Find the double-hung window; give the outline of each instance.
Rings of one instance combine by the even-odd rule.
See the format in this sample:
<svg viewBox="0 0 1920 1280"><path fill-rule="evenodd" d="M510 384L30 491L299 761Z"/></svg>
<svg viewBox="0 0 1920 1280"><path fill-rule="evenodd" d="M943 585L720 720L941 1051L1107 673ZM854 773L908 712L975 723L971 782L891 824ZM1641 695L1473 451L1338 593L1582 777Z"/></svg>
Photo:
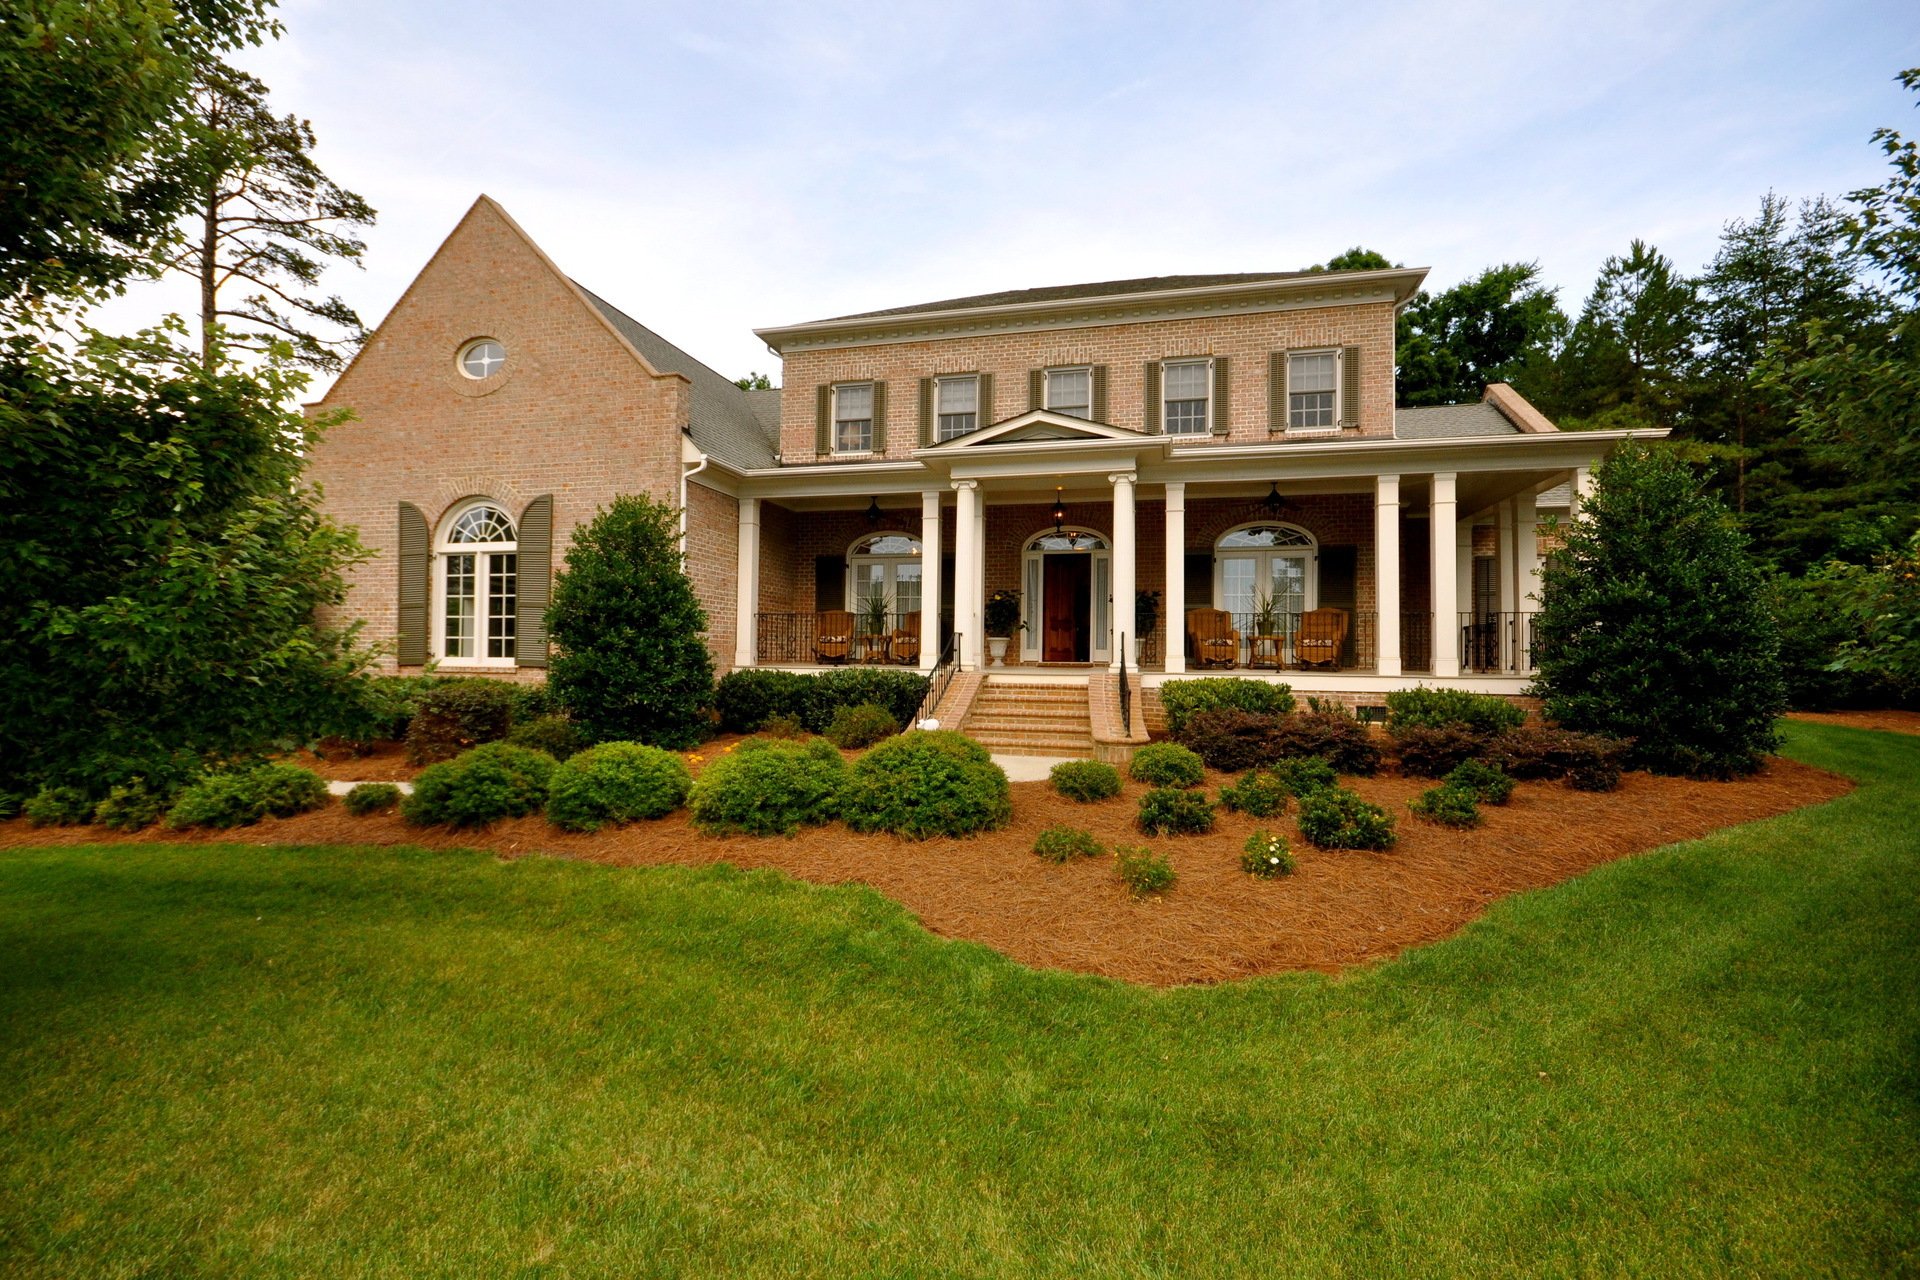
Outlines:
<svg viewBox="0 0 1920 1280"><path fill-rule="evenodd" d="M1292 353L1288 359L1287 375L1288 413L1287 425L1289 430L1336 429L1338 422L1336 400L1338 381L1338 353L1334 351Z"/></svg>
<svg viewBox="0 0 1920 1280"><path fill-rule="evenodd" d="M837 385L834 389L833 448L835 453L852 454L871 452L873 445L874 411L874 386L869 382Z"/></svg>
<svg viewBox="0 0 1920 1280"><path fill-rule="evenodd" d="M1166 361L1162 366L1163 427L1166 434L1205 434L1209 429L1210 392L1212 369L1209 360Z"/></svg>
<svg viewBox="0 0 1920 1280"><path fill-rule="evenodd" d="M1092 419L1092 369L1088 367L1049 369L1045 374L1045 392L1044 407L1052 412L1088 419Z"/></svg>
<svg viewBox="0 0 1920 1280"><path fill-rule="evenodd" d="M936 441L945 441L970 433L979 425L979 377L974 375L941 377L935 380L936 422Z"/></svg>

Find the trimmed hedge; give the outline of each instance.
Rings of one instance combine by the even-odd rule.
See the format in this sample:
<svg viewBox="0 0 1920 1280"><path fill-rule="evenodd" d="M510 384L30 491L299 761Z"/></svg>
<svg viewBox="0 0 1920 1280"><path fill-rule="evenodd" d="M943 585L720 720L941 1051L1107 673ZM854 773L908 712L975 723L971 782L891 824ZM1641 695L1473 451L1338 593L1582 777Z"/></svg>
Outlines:
<svg viewBox="0 0 1920 1280"><path fill-rule="evenodd" d="M1408 804L1415 814L1441 825L1458 828L1470 828L1478 826L1480 821L1476 793L1466 788L1442 785L1427 789Z"/></svg>
<svg viewBox="0 0 1920 1280"><path fill-rule="evenodd" d="M874 704L887 709L897 731L909 725L929 690L930 678L913 671L881 668L851 667L818 675L755 669L736 670L719 680L715 697L722 730L735 733L757 733L771 720L787 716L800 722L811 732L826 733L840 708Z"/></svg>
<svg viewBox="0 0 1920 1280"><path fill-rule="evenodd" d="M1463 729L1484 738L1520 726L1526 722L1526 712L1520 707L1502 696L1473 693L1457 689L1418 687L1390 692L1386 698L1389 733L1395 736L1408 729Z"/></svg>
<svg viewBox="0 0 1920 1280"><path fill-rule="evenodd" d="M1204 791L1183 789L1178 787L1155 787L1141 798L1136 822L1140 830L1150 835L1181 834L1205 834L1212 829L1215 819L1215 805L1208 800Z"/></svg>
<svg viewBox="0 0 1920 1280"><path fill-rule="evenodd" d="M1366 801L1350 789L1336 786L1314 790L1301 799L1297 824L1303 836L1321 848L1384 850L1395 844L1394 819L1384 808Z"/></svg>
<svg viewBox="0 0 1920 1280"><path fill-rule="evenodd" d="M1209 766L1225 772L1239 772L1278 761L1285 755L1286 740L1283 730L1287 718L1282 715L1225 708L1201 711L1192 716L1177 736L1180 743L1195 752Z"/></svg>
<svg viewBox="0 0 1920 1280"><path fill-rule="evenodd" d="M413 791L402 803L403 818L416 825L475 826L536 812L543 806L556 761L544 752L496 741L473 748L454 759L428 767L414 780Z"/></svg>
<svg viewBox="0 0 1920 1280"><path fill-rule="evenodd" d="M1135 780L1157 787L1188 787L1200 785L1204 778L1204 764L1199 756L1186 747L1171 743L1151 743L1137 749L1129 764L1129 774Z"/></svg>
<svg viewBox="0 0 1920 1280"><path fill-rule="evenodd" d="M1370 776L1378 771L1382 756L1381 750L1366 726L1344 711L1315 709L1296 713L1285 718L1277 733L1277 743L1284 758L1320 756L1342 774Z"/></svg>
<svg viewBox="0 0 1920 1280"><path fill-rule="evenodd" d="M1168 681L1158 687L1170 734L1178 735L1193 716L1206 711L1228 709L1257 714L1283 715L1294 710L1296 705L1289 685L1250 679L1217 677Z"/></svg>
<svg viewBox="0 0 1920 1280"><path fill-rule="evenodd" d="M823 739L780 741L751 737L707 764L690 793L689 804L694 824L709 832L763 835L793 835L802 825L822 825L839 814L841 794L847 782L847 766L839 751Z"/></svg>
<svg viewBox="0 0 1920 1280"><path fill-rule="evenodd" d="M591 833L606 825L663 817L685 803L693 783L688 768L678 755L663 749L630 742L612 742L596 745L571 757L554 769L549 783L546 810L549 821L565 830Z"/></svg>
<svg viewBox="0 0 1920 1280"><path fill-rule="evenodd" d="M875 703L865 703L855 706L843 706L836 709L824 735L836 745L844 749L855 750L867 748L900 732L901 727L889 710Z"/></svg>
<svg viewBox="0 0 1920 1280"><path fill-rule="evenodd" d="M1033 850L1036 855L1048 861L1061 864L1080 858L1102 856L1107 850L1090 832L1065 826L1052 826L1043 830L1036 839Z"/></svg>
<svg viewBox="0 0 1920 1280"><path fill-rule="evenodd" d="M328 797L327 783L311 770L288 764L271 763L207 775L182 791L167 814L167 824L173 828L202 827L227 828L256 823L266 816L288 817L320 807Z"/></svg>
<svg viewBox="0 0 1920 1280"><path fill-rule="evenodd" d="M716 686L715 701L721 729L725 732L747 734L759 732L772 719L787 717L802 722L814 677L801 673L747 668L736 670L723 677Z"/></svg>
<svg viewBox="0 0 1920 1280"><path fill-rule="evenodd" d="M915 839L965 835L1004 826L1011 817L1009 780L981 745L953 731L917 731L887 741L855 760L842 803L842 815L855 831L888 831Z"/></svg>
<svg viewBox="0 0 1920 1280"><path fill-rule="evenodd" d="M1090 803L1112 798L1120 794L1122 783L1118 770L1103 761L1076 760L1059 763L1050 770L1050 781L1056 792L1067 798L1083 803Z"/></svg>
<svg viewBox="0 0 1920 1280"><path fill-rule="evenodd" d="M503 681L481 678L439 680L419 694L415 711L406 734L407 757L414 764L427 764L449 760L475 746L504 739L512 726L516 695L513 686Z"/></svg>
<svg viewBox="0 0 1920 1280"><path fill-rule="evenodd" d="M1221 802L1231 811L1244 812L1256 817L1269 817L1284 813L1293 793L1287 781L1269 769L1260 769L1249 772L1237 782L1223 787L1220 793Z"/></svg>
<svg viewBox="0 0 1920 1280"><path fill-rule="evenodd" d="M385 782L365 782L352 787L343 798L344 807L354 816L367 816L377 813L397 809L404 795L396 784Z"/></svg>

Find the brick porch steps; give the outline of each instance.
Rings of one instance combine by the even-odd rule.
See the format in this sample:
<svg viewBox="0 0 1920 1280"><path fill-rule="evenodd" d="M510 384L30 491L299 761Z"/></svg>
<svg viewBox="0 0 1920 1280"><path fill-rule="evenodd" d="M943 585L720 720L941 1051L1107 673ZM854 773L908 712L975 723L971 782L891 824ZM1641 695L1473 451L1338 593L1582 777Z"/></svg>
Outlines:
<svg viewBox="0 0 1920 1280"><path fill-rule="evenodd" d="M1087 758L1094 754L1087 685L1075 682L1025 682L991 679L981 686L963 725L963 731L991 751L1003 754L1057 756Z"/></svg>

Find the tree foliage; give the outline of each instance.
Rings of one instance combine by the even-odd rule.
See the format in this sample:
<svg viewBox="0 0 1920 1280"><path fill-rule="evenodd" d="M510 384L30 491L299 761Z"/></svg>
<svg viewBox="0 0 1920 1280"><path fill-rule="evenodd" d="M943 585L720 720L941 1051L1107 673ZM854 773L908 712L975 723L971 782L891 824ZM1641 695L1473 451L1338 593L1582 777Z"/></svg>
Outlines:
<svg viewBox="0 0 1920 1280"><path fill-rule="evenodd" d="M1721 777L1751 772L1775 743L1774 721L1786 704L1778 665L1779 637L1766 602L1765 582L1723 505L1704 491L1698 478L1671 452L1625 447L1596 469L1597 489L1544 567L1536 637L1540 693L1547 717L1571 729L1632 738L1632 762L1658 772Z"/></svg>
<svg viewBox="0 0 1920 1280"><path fill-rule="evenodd" d="M1399 315L1397 345L1399 403L1410 406L1467 403L1480 399L1486 385L1493 382L1527 384L1530 372L1551 359L1556 346L1566 334L1567 322L1552 291L1541 287L1537 263L1510 263L1494 266L1436 295L1422 290Z"/></svg>
<svg viewBox="0 0 1920 1280"><path fill-rule="evenodd" d="M554 652L548 684L588 737L599 741L626 740L673 748L693 746L709 733L714 689L711 659L702 636L708 621L684 567L675 510L645 495L621 496L575 533L547 620Z"/></svg>

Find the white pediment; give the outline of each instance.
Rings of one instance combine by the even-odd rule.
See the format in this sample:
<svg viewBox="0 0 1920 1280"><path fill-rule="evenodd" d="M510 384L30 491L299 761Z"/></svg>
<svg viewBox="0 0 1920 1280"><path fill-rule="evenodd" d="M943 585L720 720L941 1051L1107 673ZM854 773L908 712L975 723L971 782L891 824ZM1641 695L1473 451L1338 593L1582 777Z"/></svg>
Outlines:
<svg viewBox="0 0 1920 1280"><path fill-rule="evenodd" d="M1064 447L1109 441L1139 442L1146 438L1139 432L1044 409L1033 409L917 452L921 454L957 454L1003 446L1026 446L1056 444Z"/></svg>

